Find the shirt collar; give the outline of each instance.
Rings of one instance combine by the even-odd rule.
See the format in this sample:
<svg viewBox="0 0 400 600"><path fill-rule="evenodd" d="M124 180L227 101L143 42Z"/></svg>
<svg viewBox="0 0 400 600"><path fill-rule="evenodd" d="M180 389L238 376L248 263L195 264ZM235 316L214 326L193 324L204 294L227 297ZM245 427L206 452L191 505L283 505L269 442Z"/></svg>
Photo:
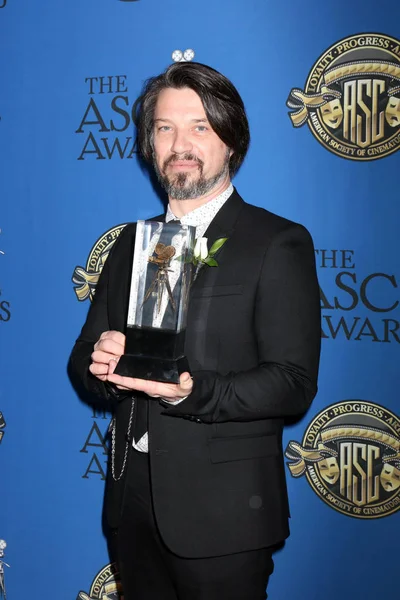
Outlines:
<svg viewBox="0 0 400 600"><path fill-rule="evenodd" d="M231 182L230 185L219 195L210 201L188 213L180 218L181 223L185 225L191 225L196 227L209 225L221 208L229 198L233 192L234 188ZM173 220L177 220L177 217L173 213L169 205L168 206L166 217L166 221L167 223Z"/></svg>

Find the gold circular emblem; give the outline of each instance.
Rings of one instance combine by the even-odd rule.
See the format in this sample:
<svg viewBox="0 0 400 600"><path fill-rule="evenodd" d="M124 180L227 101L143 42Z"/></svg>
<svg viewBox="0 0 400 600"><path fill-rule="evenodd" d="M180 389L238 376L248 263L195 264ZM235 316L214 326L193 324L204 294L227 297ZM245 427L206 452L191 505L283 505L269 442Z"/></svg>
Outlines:
<svg viewBox="0 0 400 600"><path fill-rule="evenodd" d="M79 266L75 267L72 280L75 285L75 292L79 301L83 301L88 298L92 301L95 293L95 289L102 270L112 247L118 237L126 224L122 224L114 227L106 232L96 241L91 250L87 259L86 268Z"/></svg>
<svg viewBox="0 0 400 600"><path fill-rule="evenodd" d="M400 146L400 41L387 35L375 33L368 34L364 33L347 37L334 44L321 55L312 67L303 90L296 88L292 89L287 104L294 112L289 113L294 126L299 127L306 123L317 140L330 151L344 158L364 161L382 158L398 150Z"/></svg>
<svg viewBox="0 0 400 600"><path fill-rule="evenodd" d="M380 518L396 512L400 507L400 419L392 412L377 404L361 400L346 400L327 407L314 418L305 432L301 446L298 442L290 441L284 454L290 461L288 465L293 477L305 475L312 488L321 499L334 509L349 516L365 519Z"/></svg>
<svg viewBox="0 0 400 600"><path fill-rule="evenodd" d="M114 562L106 566L96 575L90 588L89 595L81 591L78 596L79 600L123 600L123 594L120 581L119 573Z"/></svg>

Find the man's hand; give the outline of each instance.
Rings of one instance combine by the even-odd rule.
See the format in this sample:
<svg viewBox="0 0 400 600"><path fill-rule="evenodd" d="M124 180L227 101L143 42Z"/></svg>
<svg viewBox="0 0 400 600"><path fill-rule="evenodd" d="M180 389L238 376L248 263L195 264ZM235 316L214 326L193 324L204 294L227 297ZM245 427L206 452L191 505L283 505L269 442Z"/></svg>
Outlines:
<svg viewBox="0 0 400 600"><path fill-rule="evenodd" d="M101 334L99 339L94 346L94 350L91 356L92 363L89 367L90 372L95 376L102 381L107 381L110 368L110 363L113 364L112 373L119 358L125 352L125 335L117 331L106 331Z"/></svg>
<svg viewBox="0 0 400 600"><path fill-rule="evenodd" d="M178 384L160 382L140 379L116 375L113 372L116 366L117 361L111 359L109 371L107 377L107 381L115 384L119 389L140 391L145 393L149 396L155 398L161 398L168 402L173 402L185 398L191 393L193 386L193 382L192 378L188 372L182 373Z"/></svg>
<svg viewBox="0 0 400 600"><path fill-rule="evenodd" d="M93 362L89 368L90 372L102 381L108 381L113 384L119 389L124 390L141 391L154 398L160 397L167 402L174 402L184 398L191 393L193 386L193 382L192 378L188 372L182 373L178 384L172 384L127 377L114 374L114 371L121 355L124 354L125 344L125 337L121 332L113 331L107 331L102 333L99 339L94 346L94 351L91 356Z"/></svg>

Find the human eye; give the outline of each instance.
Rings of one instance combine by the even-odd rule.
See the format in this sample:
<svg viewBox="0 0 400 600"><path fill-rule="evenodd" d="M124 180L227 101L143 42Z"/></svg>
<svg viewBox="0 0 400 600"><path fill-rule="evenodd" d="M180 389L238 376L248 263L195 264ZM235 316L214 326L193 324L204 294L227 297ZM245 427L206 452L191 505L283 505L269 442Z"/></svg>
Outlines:
<svg viewBox="0 0 400 600"><path fill-rule="evenodd" d="M208 131L208 127L204 125L198 125L195 127L195 131L202 133Z"/></svg>
<svg viewBox="0 0 400 600"><path fill-rule="evenodd" d="M162 125L158 126L157 130L161 132L168 132L172 130L171 126L167 125Z"/></svg>

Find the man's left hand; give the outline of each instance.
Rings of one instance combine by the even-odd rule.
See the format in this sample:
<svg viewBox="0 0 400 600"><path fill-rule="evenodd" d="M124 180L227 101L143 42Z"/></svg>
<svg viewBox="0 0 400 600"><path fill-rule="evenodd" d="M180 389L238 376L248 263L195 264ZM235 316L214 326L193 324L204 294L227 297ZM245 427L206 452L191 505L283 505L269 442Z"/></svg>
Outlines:
<svg viewBox="0 0 400 600"><path fill-rule="evenodd" d="M149 396L155 398L161 398L168 402L175 402L186 397L191 393L193 386L193 381L191 375L187 372L181 374L178 384L160 382L140 379L113 374L117 364L117 360L110 360L107 380L115 385L118 389L140 391L145 393Z"/></svg>

